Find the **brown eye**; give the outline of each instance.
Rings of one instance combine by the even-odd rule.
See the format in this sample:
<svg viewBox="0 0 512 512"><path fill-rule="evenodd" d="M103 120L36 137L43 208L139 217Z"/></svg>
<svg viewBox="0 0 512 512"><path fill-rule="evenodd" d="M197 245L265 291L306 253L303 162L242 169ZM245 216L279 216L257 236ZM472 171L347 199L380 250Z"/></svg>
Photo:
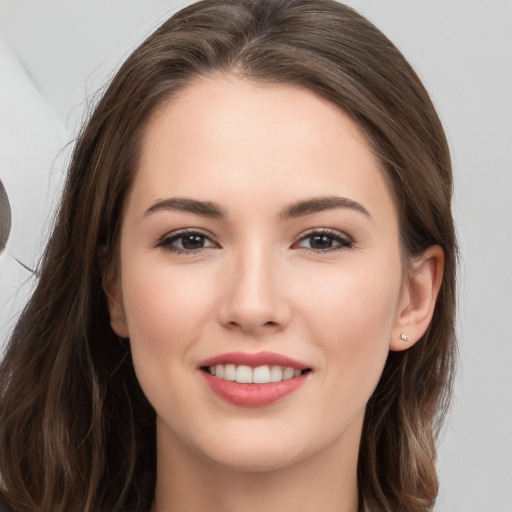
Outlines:
<svg viewBox="0 0 512 512"><path fill-rule="evenodd" d="M193 235L188 235L182 236L176 240L180 240L181 248L188 250L194 250L199 249L204 247L205 241L205 237L200 235L196 235L192 234Z"/></svg>
<svg viewBox="0 0 512 512"><path fill-rule="evenodd" d="M312 232L301 238L297 245L297 246L312 250L316 252L326 252L353 247L353 242L349 239L336 232L326 231L315 231L317 232Z"/></svg>
<svg viewBox="0 0 512 512"><path fill-rule="evenodd" d="M170 251L178 253L185 253L198 252L205 248L214 247L216 246L209 237L202 233L198 232L179 232L170 236L166 236L156 245Z"/></svg>
<svg viewBox="0 0 512 512"><path fill-rule="evenodd" d="M331 236L325 235L315 235L310 237L310 244L311 248L316 249L328 249L332 247L335 242Z"/></svg>

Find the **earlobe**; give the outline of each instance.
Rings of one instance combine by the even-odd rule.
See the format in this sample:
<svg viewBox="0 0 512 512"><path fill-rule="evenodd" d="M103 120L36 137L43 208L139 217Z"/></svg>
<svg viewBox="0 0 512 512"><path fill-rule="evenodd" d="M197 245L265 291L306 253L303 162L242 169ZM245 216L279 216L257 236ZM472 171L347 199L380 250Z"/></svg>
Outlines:
<svg viewBox="0 0 512 512"><path fill-rule="evenodd" d="M104 274L103 285L104 291L106 295L110 319L110 323L113 330L120 338L128 338L129 336L125 312L123 304L122 296L121 281L117 271L113 271L112 269L108 269Z"/></svg>
<svg viewBox="0 0 512 512"><path fill-rule="evenodd" d="M399 351L409 348L421 338L426 331L432 319L436 302L443 278L444 260L444 253L441 247L436 245L429 248L417 259L412 262L410 271L404 283L401 302L396 323L391 335L390 350Z"/></svg>

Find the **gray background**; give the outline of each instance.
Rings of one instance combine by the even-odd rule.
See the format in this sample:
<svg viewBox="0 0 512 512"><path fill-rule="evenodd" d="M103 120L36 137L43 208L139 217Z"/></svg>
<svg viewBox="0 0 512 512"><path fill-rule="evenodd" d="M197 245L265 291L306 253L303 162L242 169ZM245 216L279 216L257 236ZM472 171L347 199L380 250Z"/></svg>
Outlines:
<svg viewBox="0 0 512 512"><path fill-rule="evenodd" d="M452 410L440 441L439 464L441 489L436 512L512 512L512 346L511 342L512 292L512 2L508 0L356 0L349 3L375 22L400 48L422 77L438 108L449 137L456 176L455 214L461 250L459 317L460 365ZM188 2L166 0L0 0L0 173L11 202L13 214L12 234L5 252L0 258L0 346L4 341L34 282L16 259L33 268L41 251L69 156L69 145L95 92L129 52L170 14Z"/></svg>

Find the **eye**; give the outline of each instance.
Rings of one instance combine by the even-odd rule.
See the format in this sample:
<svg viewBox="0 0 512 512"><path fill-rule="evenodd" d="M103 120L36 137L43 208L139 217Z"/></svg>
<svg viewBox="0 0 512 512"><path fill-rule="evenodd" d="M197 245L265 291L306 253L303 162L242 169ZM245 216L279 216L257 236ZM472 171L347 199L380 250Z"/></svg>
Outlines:
<svg viewBox="0 0 512 512"><path fill-rule="evenodd" d="M351 239L337 231L323 229L313 231L300 238L300 239L295 245L295 247L302 247L318 253L323 253L337 250L341 250L354 247Z"/></svg>
<svg viewBox="0 0 512 512"><path fill-rule="evenodd" d="M177 254L197 253L206 248L219 247L212 239L202 232L189 230L186 230L164 236L157 244L157 246Z"/></svg>

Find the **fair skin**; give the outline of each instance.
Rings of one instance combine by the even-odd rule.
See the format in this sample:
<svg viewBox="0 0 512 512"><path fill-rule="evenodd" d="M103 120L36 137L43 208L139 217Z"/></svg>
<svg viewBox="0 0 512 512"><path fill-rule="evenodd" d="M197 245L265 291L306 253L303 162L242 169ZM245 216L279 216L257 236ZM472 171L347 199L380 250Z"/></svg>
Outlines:
<svg viewBox="0 0 512 512"><path fill-rule="evenodd" d="M401 266L397 212L379 164L355 123L339 109L305 89L283 85L263 86L232 77L199 79L154 114L144 136L140 165L126 203L121 234L119 266L108 275L108 291L112 327L119 336L129 338L138 381L157 413L157 486L152 512L255 512L358 511L357 456L366 403L378 383L389 350L406 350L421 337L429 324L442 277L443 256L440 247L431 247L405 274ZM224 353L241 352L250 355L264 351L292 358L307 368L297 389L268 404L233 403L211 389L205 370L200 363ZM191 201L172 202L172 197L216 204L216 212L190 210ZM331 199L293 209L289 207L314 198ZM399 338L406 331L407 342Z"/></svg>

